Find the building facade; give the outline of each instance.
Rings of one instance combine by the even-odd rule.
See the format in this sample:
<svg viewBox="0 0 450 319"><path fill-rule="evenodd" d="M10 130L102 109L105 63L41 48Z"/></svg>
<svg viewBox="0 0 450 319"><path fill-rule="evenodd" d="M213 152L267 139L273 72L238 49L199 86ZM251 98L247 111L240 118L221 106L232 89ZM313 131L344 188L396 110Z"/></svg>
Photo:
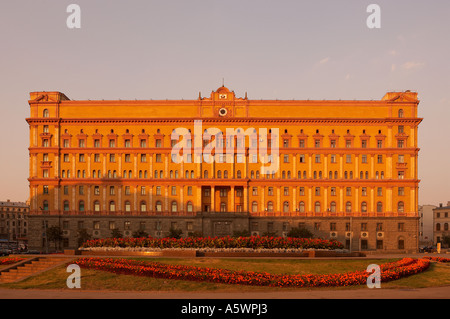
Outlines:
<svg viewBox="0 0 450 319"><path fill-rule="evenodd" d="M426 246L432 245L434 239L433 232L435 227L434 222L434 215L433 210L438 206L432 205L419 205L419 244Z"/></svg>
<svg viewBox="0 0 450 319"><path fill-rule="evenodd" d="M439 206L433 209L433 220L434 224L433 241L434 244L441 243L448 247L448 242L444 239L450 237L449 225L450 223L450 200L445 207L442 203Z"/></svg>
<svg viewBox="0 0 450 319"><path fill-rule="evenodd" d="M22 202L12 202L9 200L5 201L0 201L0 239L6 240L10 242L15 242L23 244L27 244L28 228L28 224L29 204Z"/></svg>
<svg viewBox="0 0 450 319"><path fill-rule="evenodd" d="M30 92L30 116L27 120L30 128L30 242L37 250L43 246L43 226L58 225L64 230L64 247L77 247L76 235L79 229L85 229L93 238L110 237L112 229L118 229L127 237L140 230L152 236L166 236L170 228L182 229L184 236L195 233L210 236L232 235L236 231L248 231L252 234L268 234L285 235L293 227L307 227L318 237L337 239L353 250L394 251L415 251L418 245L418 159L417 130L421 119L417 117L418 100L415 92L389 92L379 101L340 101L253 100L237 96L223 85L206 97L189 100L103 101L72 101L60 92Z"/></svg>

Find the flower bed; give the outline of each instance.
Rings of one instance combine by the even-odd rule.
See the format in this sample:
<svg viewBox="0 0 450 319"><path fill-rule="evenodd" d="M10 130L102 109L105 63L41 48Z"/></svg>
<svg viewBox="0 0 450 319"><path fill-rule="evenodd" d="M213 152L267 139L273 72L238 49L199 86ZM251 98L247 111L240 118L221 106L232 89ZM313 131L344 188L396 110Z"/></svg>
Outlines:
<svg viewBox="0 0 450 319"><path fill-rule="evenodd" d="M19 257L3 257L5 258L0 258L0 266L8 265L13 264L24 260L27 258Z"/></svg>
<svg viewBox="0 0 450 319"><path fill-rule="evenodd" d="M134 275L158 278L197 281L201 282L204 281L218 283L261 286L284 287L317 287L346 286L366 284L367 278L370 274L364 270L338 274L302 275L288 275L272 274L264 272L236 271L223 269L178 265L172 265L155 262L141 261L126 259L98 258L79 258L74 262L82 268L86 268L107 271L118 274ZM405 258L398 261L387 263L380 266L381 270L381 281L385 282L422 272L429 267L430 261L425 259L419 259Z"/></svg>
<svg viewBox="0 0 450 319"><path fill-rule="evenodd" d="M193 238L190 237L178 239L172 238L154 238L150 237L144 238L113 238L89 240L82 245L80 249L89 250L103 248L121 248L144 249L201 249L205 250L218 249L253 250L272 250L276 249L281 250L325 249L334 250L339 249L343 249L343 245L339 242L334 240L325 240L319 239L272 237L256 236L235 238L227 236L228 237L215 237Z"/></svg>
<svg viewBox="0 0 450 319"><path fill-rule="evenodd" d="M427 257L422 257L425 259L438 262L446 263L450 262L450 258L437 257L433 257L425 256Z"/></svg>

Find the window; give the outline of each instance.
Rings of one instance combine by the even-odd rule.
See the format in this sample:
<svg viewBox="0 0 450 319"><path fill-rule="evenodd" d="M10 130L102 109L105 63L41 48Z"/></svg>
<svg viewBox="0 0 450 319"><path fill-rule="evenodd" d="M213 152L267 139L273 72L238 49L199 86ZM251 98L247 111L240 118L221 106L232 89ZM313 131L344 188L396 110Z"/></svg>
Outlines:
<svg viewBox="0 0 450 319"><path fill-rule="evenodd" d="M398 117L401 118L405 117L404 116L404 113L403 109L399 109L398 113Z"/></svg>
<svg viewBox="0 0 450 319"><path fill-rule="evenodd" d="M109 211L111 212L115 212L115 203L114 201L110 201L109 206Z"/></svg>
<svg viewBox="0 0 450 319"><path fill-rule="evenodd" d="M320 187L315 187L315 196L320 196Z"/></svg>
<svg viewBox="0 0 450 319"><path fill-rule="evenodd" d="M48 118L49 116L49 110L48 109L44 109L43 112L43 116L44 118Z"/></svg>
<svg viewBox="0 0 450 319"><path fill-rule="evenodd" d="M95 202L94 200L94 210L95 212L99 212L100 210L100 203L97 199Z"/></svg>
<svg viewBox="0 0 450 319"><path fill-rule="evenodd" d="M157 212L162 212L162 205L161 201L156 201L155 206L156 213Z"/></svg>
<svg viewBox="0 0 450 319"><path fill-rule="evenodd" d="M361 158L361 162L363 163L367 163L367 155L362 155Z"/></svg>
<svg viewBox="0 0 450 319"><path fill-rule="evenodd" d="M363 201L361 204L361 212L365 212L363 213L367 212L367 202Z"/></svg>
<svg viewBox="0 0 450 319"><path fill-rule="evenodd" d="M333 154L331 155L330 156L330 162L333 163L337 163L336 157L337 156Z"/></svg>
<svg viewBox="0 0 450 319"><path fill-rule="evenodd" d="M124 205L124 209L126 212L130 212L131 210L131 206L130 201L126 200L128 201L125 201Z"/></svg>
<svg viewBox="0 0 450 319"><path fill-rule="evenodd" d="M191 201L188 201L187 203L186 210L187 208L187 212L193 212L193 205Z"/></svg>
<svg viewBox="0 0 450 319"><path fill-rule="evenodd" d="M252 212L255 213L258 211L258 202L254 201L252 203Z"/></svg>
<svg viewBox="0 0 450 319"><path fill-rule="evenodd" d="M335 213L336 211L336 202L334 201L333 200L330 204L330 212Z"/></svg>
<svg viewBox="0 0 450 319"><path fill-rule="evenodd" d="M284 187L284 196L288 196L289 194L289 187Z"/></svg>
<svg viewBox="0 0 450 319"><path fill-rule="evenodd" d="M404 187L398 187L398 196L404 196Z"/></svg>
<svg viewBox="0 0 450 319"><path fill-rule="evenodd" d="M131 155L129 154L125 154L125 159L124 157L125 162L130 163L131 161Z"/></svg>
<svg viewBox="0 0 450 319"><path fill-rule="evenodd" d="M404 141L402 140L398 140L397 143L397 147L399 148L403 148L404 146Z"/></svg>
<svg viewBox="0 0 450 319"><path fill-rule="evenodd" d="M346 204L346 211L347 213L351 213L352 211L352 205L350 201L347 201Z"/></svg>
<svg viewBox="0 0 450 319"><path fill-rule="evenodd" d="M336 196L336 187L331 187L330 194L331 192L331 196Z"/></svg>
<svg viewBox="0 0 450 319"><path fill-rule="evenodd" d="M377 140L377 148L382 148L383 147L383 143L382 140Z"/></svg>
<svg viewBox="0 0 450 319"><path fill-rule="evenodd" d="M79 200L79 205L78 209L81 213L82 212L85 210L85 205L83 200L81 200L80 202Z"/></svg>
<svg viewBox="0 0 450 319"><path fill-rule="evenodd" d="M171 212L177 212L177 203L176 201L172 201L171 206Z"/></svg>
<svg viewBox="0 0 450 319"><path fill-rule="evenodd" d="M399 201L397 207L398 214L399 213L403 213L404 211L404 203L403 201Z"/></svg>
<svg viewBox="0 0 450 319"><path fill-rule="evenodd" d="M382 164L383 162L383 156L381 155L377 155L377 163Z"/></svg>
<svg viewBox="0 0 450 319"><path fill-rule="evenodd" d="M290 202L286 201L283 203L283 212L287 213L288 211L289 213L289 203Z"/></svg>
<svg viewBox="0 0 450 319"><path fill-rule="evenodd" d="M273 212L273 202L271 201L270 200L267 204L267 211L269 212Z"/></svg>
<svg viewBox="0 0 450 319"><path fill-rule="evenodd" d="M69 201L67 200L66 199L63 203L63 210L65 211L69 211Z"/></svg>
<svg viewBox="0 0 450 319"><path fill-rule="evenodd" d="M346 155L346 163L351 163L352 162L351 157L351 155Z"/></svg>
<svg viewBox="0 0 450 319"><path fill-rule="evenodd" d="M257 187L253 187L252 190L252 194L253 196L257 196L258 194L258 188Z"/></svg>
<svg viewBox="0 0 450 319"><path fill-rule="evenodd" d="M305 156L306 155L302 154L299 156L300 162L301 163L305 163L306 161L305 160Z"/></svg>
<svg viewBox="0 0 450 319"><path fill-rule="evenodd" d="M398 231L404 231L404 223L398 223Z"/></svg>
<svg viewBox="0 0 450 319"><path fill-rule="evenodd" d="M316 201L315 204L315 212L317 213L321 212L321 205L319 201Z"/></svg>
<svg viewBox="0 0 450 319"><path fill-rule="evenodd" d="M315 163L321 163L321 155L315 155Z"/></svg>
<svg viewBox="0 0 450 319"><path fill-rule="evenodd" d="M377 213L381 213L383 210L383 206L382 202L377 202Z"/></svg>
<svg viewBox="0 0 450 319"><path fill-rule="evenodd" d="M141 201L140 206L140 211L142 212L146 212L147 210L147 206L145 201Z"/></svg>

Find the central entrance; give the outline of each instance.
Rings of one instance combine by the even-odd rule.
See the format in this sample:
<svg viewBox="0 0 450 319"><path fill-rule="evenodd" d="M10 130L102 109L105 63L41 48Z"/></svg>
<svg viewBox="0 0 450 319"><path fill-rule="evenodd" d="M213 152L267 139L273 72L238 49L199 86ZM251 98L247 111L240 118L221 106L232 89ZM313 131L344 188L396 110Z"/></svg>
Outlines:
<svg viewBox="0 0 450 319"><path fill-rule="evenodd" d="M223 213L236 212L243 212L243 206L244 200L243 196L244 192L244 187L240 186L202 186L202 210L205 212L219 212Z"/></svg>

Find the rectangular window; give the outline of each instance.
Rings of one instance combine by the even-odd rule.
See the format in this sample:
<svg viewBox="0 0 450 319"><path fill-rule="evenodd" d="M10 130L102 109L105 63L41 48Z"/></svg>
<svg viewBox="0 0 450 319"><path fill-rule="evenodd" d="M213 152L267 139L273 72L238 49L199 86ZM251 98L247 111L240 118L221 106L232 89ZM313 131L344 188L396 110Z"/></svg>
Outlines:
<svg viewBox="0 0 450 319"><path fill-rule="evenodd" d="M258 194L258 188L257 187L253 187L252 190L252 194L253 196L257 196Z"/></svg>
<svg viewBox="0 0 450 319"><path fill-rule="evenodd" d="M98 162L96 163L100 162L100 154L94 154L94 162Z"/></svg>
<svg viewBox="0 0 450 319"><path fill-rule="evenodd" d="M110 139L109 142L109 147L115 147L115 140L114 139Z"/></svg>
<svg viewBox="0 0 450 319"><path fill-rule="evenodd" d="M162 147L162 143L161 139L156 139L155 142L155 147L157 148L161 148Z"/></svg>
<svg viewBox="0 0 450 319"><path fill-rule="evenodd" d="M315 163L321 163L321 155L315 155Z"/></svg>
<svg viewBox="0 0 450 319"><path fill-rule="evenodd" d="M131 146L131 141L129 139L125 139L124 145L126 148L130 148Z"/></svg>
<svg viewBox="0 0 450 319"><path fill-rule="evenodd" d="M351 163L352 162L351 159L351 155L346 155L346 163Z"/></svg>
<svg viewBox="0 0 450 319"><path fill-rule="evenodd" d="M404 187L398 187L398 196L404 196Z"/></svg>
<svg viewBox="0 0 450 319"><path fill-rule="evenodd" d="M268 194L269 196L273 196L274 192L273 194L273 187L268 187Z"/></svg>
<svg viewBox="0 0 450 319"><path fill-rule="evenodd" d="M130 190L130 186L125 186L125 195L130 195L131 194Z"/></svg>
<svg viewBox="0 0 450 319"><path fill-rule="evenodd" d="M299 141L299 147L301 148L305 148L305 141L306 140L302 139L300 140Z"/></svg>
<svg viewBox="0 0 450 319"><path fill-rule="evenodd" d="M64 154L63 157L63 161L65 162L69 162L69 154Z"/></svg>
<svg viewBox="0 0 450 319"><path fill-rule="evenodd" d="M124 158L125 162L130 163L131 161L131 155L129 154L125 154L125 160Z"/></svg>
<svg viewBox="0 0 450 319"><path fill-rule="evenodd" d="M305 194L305 188L304 187L300 187L299 190L299 194L300 196L304 196Z"/></svg>
<svg viewBox="0 0 450 319"><path fill-rule="evenodd" d="M147 160L146 154L141 154L141 163L145 163L147 161L146 158Z"/></svg>
<svg viewBox="0 0 450 319"><path fill-rule="evenodd" d="M155 160L157 163L161 163L162 162L162 158L161 154L156 154Z"/></svg>
<svg viewBox="0 0 450 319"><path fill-rule="evenodd" d="M94 142L94 146L95 148L99 148L100 146L100 140L99 139L95 139Z"/></svg>
<svg viewBox="0 0 450 319"><path fill-rule="evenodd" d="M330 162L333 163L337 163L336 155L332 154L331 156L330 154Z"/></svg>
<svg viewBox="0 0 450 319"><path fill-rule="evenodd" d="M289 187L284 187L284 196L289 196Z"/></svg>
<svg viewBox="0 0 450 319"><path fill-rule="evenodd" d="M361 160L362 163L367 163L367 155L362 155Z"/></svg>
<svg viewBox="0 0 450 319"><path fill-rule="evenodd" d="M98 186L94 186L94 195L100 195L100 187Z"/></svg>
<svg viewBox="0 0 450 319"><path fill-rule="evenodd" d="M305 157L304 153L303 155L302 153L300 156L299 154L300 163L305 163L306 162Z"/></svg>
<svg viewBox="0 0 450 319"><path fill-rule="evenodd" d="M404 141L402 140L398 140L397 145L398 148L403 148L404 146Z"/></svg>
<svg viewBox="0 0 450 319"><path fill-rule="evenodd" d="M110 154L109 159L110 163L115 163L115 154Z"/></svg>
<svg viewBox="0 0 450 319"><path fill-rule="evenodd" d="M331 192L330 190L331 196L336 196L336 187L331 187Z"/></svg>

